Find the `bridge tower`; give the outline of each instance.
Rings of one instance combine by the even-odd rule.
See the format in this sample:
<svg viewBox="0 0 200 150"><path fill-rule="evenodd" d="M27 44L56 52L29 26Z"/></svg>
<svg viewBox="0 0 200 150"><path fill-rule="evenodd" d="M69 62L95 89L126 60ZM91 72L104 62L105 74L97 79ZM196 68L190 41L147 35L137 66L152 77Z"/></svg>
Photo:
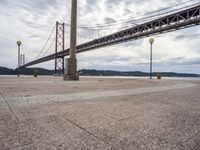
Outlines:
<svg viewBox="0 0 200 150"><path fill-rule="evenodd" d="M64 74L64 57L59 57L58 53L62 51L64 51L65 46L64 48L65 38L64 40L65 34L65 24L63 23L59 23L57 20L56 25L56 31L55 46L55 74Z"/></svg>

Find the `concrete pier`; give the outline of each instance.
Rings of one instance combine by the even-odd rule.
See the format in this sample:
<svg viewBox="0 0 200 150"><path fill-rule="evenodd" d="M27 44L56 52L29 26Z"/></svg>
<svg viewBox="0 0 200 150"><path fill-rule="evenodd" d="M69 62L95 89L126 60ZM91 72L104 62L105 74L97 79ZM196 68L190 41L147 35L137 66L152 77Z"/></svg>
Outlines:
<svg viewBox="0 0 200 150"><path fill-rule="evenodd" d="M46 149L50 150L59 149L97 149L101 150L110 149L188 149L200 149L200 92L200 80L157 80L113 78L92 78L82 77L79 82L63 82L61 78L57 77L37 77L39 78L25 77L20 78L14 77L0 77L0 150L11 149L15 150L28 149L34 150L37 149Z"/></svg>
<svg viewBox="0 0 200 150"><path fill-rule="evenodd" d="M71 9L72 7L71 12L71 24L70 29L71 27L70 40L70 58L66 59L65 63L66 63L64 76L64 80L67 81L74 81L79 80L79 75L77 73L77 63L76 54L77 38L77 0L71 0L71 5L72 3Z"/></svg>

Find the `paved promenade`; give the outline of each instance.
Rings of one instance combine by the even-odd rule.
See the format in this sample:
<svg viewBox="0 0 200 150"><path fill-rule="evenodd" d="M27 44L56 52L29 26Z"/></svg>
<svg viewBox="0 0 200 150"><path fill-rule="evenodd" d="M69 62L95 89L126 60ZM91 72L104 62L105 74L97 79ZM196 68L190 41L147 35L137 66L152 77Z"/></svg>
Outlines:
<svg viewBox="0 0 200 150"><path fill-rule="evenodd" d="M94 149L105 150L116 150L120 149L125 150L155 150L200 150L200 80L156 80L140 79L106 78L90 78L82 77L80 81L74 82L64 82L60 77L41 77L37 78L25 77L20 78L12 77L0 77L0 150L36 150L63 150L70 149L75 150L79 149L88 150Z"/></svg>

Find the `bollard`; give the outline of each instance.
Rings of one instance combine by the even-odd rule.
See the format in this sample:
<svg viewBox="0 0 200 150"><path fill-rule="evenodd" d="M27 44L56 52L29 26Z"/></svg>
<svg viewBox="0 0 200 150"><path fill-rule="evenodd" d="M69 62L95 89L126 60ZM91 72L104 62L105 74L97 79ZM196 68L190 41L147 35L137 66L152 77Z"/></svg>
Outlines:
<svg viewBox="0 0 200 150"><path fill-rule="evenodd" d="M35 69L33 72L33 75L36 79L38 75L38 70Z"/></svg>
<svg viewBox="0 0 200 150"><path fill-rule="evenodd" d="M21 70L17 69L17 76L20 77L20 71Z"/></svg>
<svg viewBox="0 0 200 150"><path fill-rule="evenodd" d="M161 78L161 74L159 73L157 73L157 79L160 80Z"/></svg>

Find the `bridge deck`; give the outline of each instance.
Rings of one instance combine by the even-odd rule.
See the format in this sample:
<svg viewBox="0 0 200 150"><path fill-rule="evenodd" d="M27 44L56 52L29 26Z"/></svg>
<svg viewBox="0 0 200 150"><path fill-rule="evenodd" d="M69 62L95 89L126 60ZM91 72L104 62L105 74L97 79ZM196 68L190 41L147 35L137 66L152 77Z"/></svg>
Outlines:
<svg viewBox="0 0 200 150"><path fill-rule="evenodd" d="M103 47L121 43L122 42L126 42L131 40L135 40L146 37L151 35L160 34L165 33L163 32L168 32L181 29L186 28L197 25L199 25L200 21L200 5L197 5L197 6L176 12L172 14L159 18L150 21L145 23L134 26L131 28L112 34L98 39L94 39L94 40L77 46L77 53L85 52L86 51ZM56 55L52 53L52 55L47 56L34 61L28 63L20 67L26 67L40 63L51 60L55 59ZM69 49L65 49L67 50L57 53L57 57L61 58L66 56L69 55Z"/></svg>

